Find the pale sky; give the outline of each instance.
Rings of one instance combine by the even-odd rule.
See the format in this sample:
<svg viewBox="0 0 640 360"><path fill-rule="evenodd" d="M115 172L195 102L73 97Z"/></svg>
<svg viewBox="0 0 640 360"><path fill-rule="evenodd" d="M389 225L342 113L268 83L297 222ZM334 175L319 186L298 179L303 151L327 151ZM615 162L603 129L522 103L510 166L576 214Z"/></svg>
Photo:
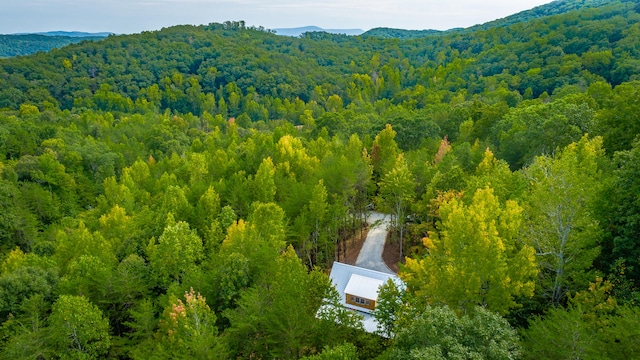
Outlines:
<svg viewBox="0 0 640 360"><path fill-rule="evenodd" d="M549 0L354 0L138 0L0 0L0 34L64 30L70 31L134 33L182 24L192 24L197 25L230 20L245 20L247 25L262 26L271 29L313 25L328 29L334 28L345 29L357 28L366 30L377 27L388 27L406 29L433 29L444 30L457 27L466 27L500 18L550 2Z"/></svg>

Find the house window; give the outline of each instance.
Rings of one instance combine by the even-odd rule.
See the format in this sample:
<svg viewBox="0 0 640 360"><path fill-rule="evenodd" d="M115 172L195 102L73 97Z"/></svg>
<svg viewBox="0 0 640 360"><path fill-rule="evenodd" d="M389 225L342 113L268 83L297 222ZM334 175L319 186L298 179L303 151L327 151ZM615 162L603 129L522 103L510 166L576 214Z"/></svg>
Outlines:
<svg viewBox="0 0 640 360"><path fill-rule="evenodd" d="M371 302L372 301L365 298L358 297L353 295L348 295L348 300L349 298L350 303L358 305L363 307L368 306L370 306Z"/></svg>

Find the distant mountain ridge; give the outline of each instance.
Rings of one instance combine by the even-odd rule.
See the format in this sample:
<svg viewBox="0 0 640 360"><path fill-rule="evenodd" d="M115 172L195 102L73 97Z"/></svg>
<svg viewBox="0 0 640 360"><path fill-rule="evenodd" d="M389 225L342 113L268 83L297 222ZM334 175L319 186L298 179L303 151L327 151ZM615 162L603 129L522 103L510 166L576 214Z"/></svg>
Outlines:
<svg viewBox="0 0 640 360"><path fill-rule="evenodd" d="M51 31L49 32L39 32L34 34L48 36L54 36L75 37L107 37L115 34L110 32L100 32L94 33L74 31Z"/></svg>
<svg viewBox="0 0 640 360"><path fill-rule="evenodd" d="M353 36L364 34L364 30L360 29L326 29L316 26L304 26L306 27L286 28L279 28L273 29L277 35L288 36L292 36L296 37L306 32L325 32L335 34L343 34Z"/></svg>
<svg viewBox="0 0 640 360"><path fill-rule="evenodd" d="M466 34L474 31L506 26L570 12L575 10L597 8L616 2L616 0L555 0L555 1L499 19L465 28L455 28L443 31L430 29L420 30L410 30L380 27L364 31L360 29L326 29L316 26L309 26L290 28L276 28L272 30L278 35L296 37L305 33L322 32L332 34L344 34L350 36L368 36L382 38L413 39L434 36L441 36L454 33L461 34ZM45 52L68 45L86 40L100 40L114 34L109 32L101 32L93 33L74 31L51 31L38 33L22 34L0 35L0 58L27 55L40 51ZM622 2L635 2L631 0L622 0Z"/></svg>
<svg viewBox="0 0 640 360"><path fill-rule="evenodd" d="M496 27L503 27L544 17L562 14L575 10L601 7L615 1L616 0L555 0L555 1L499 19L465 28L455 28L441 31L429 29L425 30L408 30L382 27L371 29L361 35L366 36L373 36L383 38L388 38L411 39L437 35L442 35L456 32L459 33L466 33L478 30L485 30Z"/></svg>
<svg viewBox="0 0 640 360"><path fill-rule="evenodd" d="M362 34L362 36L369 36L381 38L389 38L410 39L419 38L429 36L440 35L448 33L453 30L446 30L446 31L427 29L429 30L409 30L381 27L372 29Z"/></svg>

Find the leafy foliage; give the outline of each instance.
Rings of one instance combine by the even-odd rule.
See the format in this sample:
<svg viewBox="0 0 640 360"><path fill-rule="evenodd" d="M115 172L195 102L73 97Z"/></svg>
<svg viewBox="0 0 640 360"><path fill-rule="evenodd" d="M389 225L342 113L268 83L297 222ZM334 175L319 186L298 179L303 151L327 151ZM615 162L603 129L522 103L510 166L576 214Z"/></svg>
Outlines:
<svg viewBox="0 0 640 360"><path fill-rule="evenodd" d="M53 305L52 313L49 319L49 328L51 332L51 341L57 355L61 357L95 359L103 356L108 352L110 344L109 327L107 319L103 318L102 313L84 297L61 295Z"/></svg>
<svg viewBox="0 0 640 360"><path fill-rule="evenodd" d="M486 306L489 310L503 314L511 308L519 306L514 299L519 296L532 296L537 268L534 257L534 249L519 242L522 209L515 202L509 201L502 208L490 187L476 191L469 206L462 205L456 197L440 205L439 212L442 219L435 232L423 240L428 252L425 258L421 260L407 259L406 268L400 273L408 286L420 297L433 304L445 304L455 311L472 309L475 305Z"/></svg>
<svg viewBox="0 0 640 360"><path fill-rule="evenodd" d="M521 328L526 350L539 357L590 356L598 345L632 358L639 294L637 175L640 16L633 1L558 1L493 23L399 40L372 36L355 37L313 32L294 39L236 22L176 27L72 45L51 52L0 60L0 356L4 358L103 357L125 359L173 358L428 357L480 357L513 358L520 354L515 335L501 314ZM407 290L383 288L377 311L386 338L357 327L359 316L342 308L326 274L334 261L348 259L347 247L363 233L367 214L373 206L393 213L399 246L407 260L401 271ZM605 277L591 292L584 293L599 276ZM580 336L561 339L562 328Z"/></svg>
<svg viewBox="0 0 640 360"><path fill-rule="evenodd" d="M436 307L428 306L395 335L396 344L389 355L389 359L422 359L426 358L439 359L457 359L461 358L484 359L514 359L519 358L521 352L516 331L501 317L481 307L477 307L469 314L465 315L460 318L448 306Z"/></svg>
<svg viewBox="0 0 640 360"><path fill-rule="evenodd" d="M99 40L103 38L102 36L71 36L30 34L23 35L0 35L0 58L29 55L38 52L46 52L72 44L78 43L84 41Z"/></svg>

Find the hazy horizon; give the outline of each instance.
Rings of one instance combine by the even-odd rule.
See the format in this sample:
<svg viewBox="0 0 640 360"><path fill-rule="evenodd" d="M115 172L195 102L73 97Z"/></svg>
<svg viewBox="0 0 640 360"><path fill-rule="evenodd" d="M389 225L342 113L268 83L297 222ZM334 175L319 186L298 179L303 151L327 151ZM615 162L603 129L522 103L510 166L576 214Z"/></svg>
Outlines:
<svg viewBox="0 0 640 360"><path fill-rule="evenodd" d="M244 20L248 26L262 26L269 29L317 26L326 29L361 29L365 31L378 27L386 27L416 30L432 29L439 30L471 26L505 17L553 1L547 0L491 0L480 3L468 0L451 0L447 2L404 0L393 2L378 0L327 0L323 1L307 0L271 0L267 1L247 0L96 0L89 2L78 0L3 0L0 6L0 34L28 33L58 31L107 32L122 34L156 30L165 27L186 24L198 25L231 20Z"/></svg>

